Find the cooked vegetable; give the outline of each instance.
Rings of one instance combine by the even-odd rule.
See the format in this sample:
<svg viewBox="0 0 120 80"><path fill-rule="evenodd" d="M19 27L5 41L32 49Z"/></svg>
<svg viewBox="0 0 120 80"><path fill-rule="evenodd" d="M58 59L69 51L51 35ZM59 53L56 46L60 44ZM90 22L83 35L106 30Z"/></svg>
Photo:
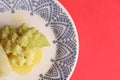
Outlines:
<svg viewBox="0 0 120 80"><path fill-rule="evenodd" d="M15 66L31 65L32 63L32 61L34 57L34 52L37 48L41 48L45 46L49 46L49 43L43 34L41 33L33 27L29 27L25 24L22 24L19 28L15 28L14 26L9 25L5 25L3 29L1 30L0 37L0 42L2 45L5 51L9 58L11 64Z"/></svg>
<svg viewBox="0 0 120 80"><path fill-rule="evenodd" d="M7 75L11 72L11 68L8 58L3 49L1 45L0 46L0 77Z"/></svg>

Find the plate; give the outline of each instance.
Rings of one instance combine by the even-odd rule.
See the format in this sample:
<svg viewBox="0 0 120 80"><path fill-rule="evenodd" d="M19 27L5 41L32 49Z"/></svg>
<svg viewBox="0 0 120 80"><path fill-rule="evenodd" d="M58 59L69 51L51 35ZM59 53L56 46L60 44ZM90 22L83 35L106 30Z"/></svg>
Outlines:
<svg viewBox="0 0 120 80"><path fill-rule="evenodd" d="M13 71L11 74L5 77L4 80L69 80L69 79L73 72L77 61L78 55L78 37L75 25L74 24L72 19L69 14L63 6L56 0L0 0L0 26L5 26L3 25L8 24L16 26L16 27L22 25L20 24L25 23L29 25L29 26L33 26L37 28L38 30L44 34L50 43L51 46L50 47L46 47L42 49L42 55L43 55L39 64L37 64L29 74L20 75Z"/></svg>

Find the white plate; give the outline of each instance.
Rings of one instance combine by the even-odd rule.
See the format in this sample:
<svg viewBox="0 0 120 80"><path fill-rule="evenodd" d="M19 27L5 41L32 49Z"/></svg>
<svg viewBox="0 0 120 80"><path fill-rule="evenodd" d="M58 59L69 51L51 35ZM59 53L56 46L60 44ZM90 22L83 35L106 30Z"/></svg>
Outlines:
<svg viewBox="0 0 120 80"><path fill-rule="evenodd" d="M15 26L19 26L23 23L25 22L26 23L30 26L36 27L41 32L44 34L50 43L51 46L50 47L46 47L42 49L43 53L43 55L42 59L38 65L36 65L30 73L25 75L21 75L14 72L13 72L4 79L7 80L69 80L70 77L73 72L74 69L77 61L78 55L78 37L76 29L74 24L70 16L63 6L57 1L55 0L0 0L0 25L1 27L5 25L6 24L14 25Z"/></svg>

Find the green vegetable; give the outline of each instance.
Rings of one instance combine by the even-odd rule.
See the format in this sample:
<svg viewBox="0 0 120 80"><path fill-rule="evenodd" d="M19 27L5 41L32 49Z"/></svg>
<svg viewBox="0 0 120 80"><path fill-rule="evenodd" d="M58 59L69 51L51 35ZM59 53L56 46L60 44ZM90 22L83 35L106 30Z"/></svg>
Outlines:
<svg viewBox="0 0 120 80"><path fill-rule="evenodd" d="M32 64L33 56L34 58L34 53L32 53L36 50L35 49L44 47L45 46L49 46L49 43L45 36L33 27L30 27L25 24L22 24L19 28L15 28L14 26L9 25L5 25L2 29L0 35L0 42L2 45L6 53L9 57L11 64L15 65L16 66L22 66L26 64L28 65ZM29 58L29 62L28 60Z"/></svg>

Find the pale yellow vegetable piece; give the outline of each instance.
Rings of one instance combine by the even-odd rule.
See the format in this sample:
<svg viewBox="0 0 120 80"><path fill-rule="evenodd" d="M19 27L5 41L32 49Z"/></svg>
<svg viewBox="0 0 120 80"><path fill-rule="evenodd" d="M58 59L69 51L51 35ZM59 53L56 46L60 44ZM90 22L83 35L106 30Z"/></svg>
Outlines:
<svg viewBox="0 0 120 80"><path fill-rule="evenodd" d="M11 72L11 68L8 58L1 45L0 46L0 77L6 76L7 75Z"/></svg>

